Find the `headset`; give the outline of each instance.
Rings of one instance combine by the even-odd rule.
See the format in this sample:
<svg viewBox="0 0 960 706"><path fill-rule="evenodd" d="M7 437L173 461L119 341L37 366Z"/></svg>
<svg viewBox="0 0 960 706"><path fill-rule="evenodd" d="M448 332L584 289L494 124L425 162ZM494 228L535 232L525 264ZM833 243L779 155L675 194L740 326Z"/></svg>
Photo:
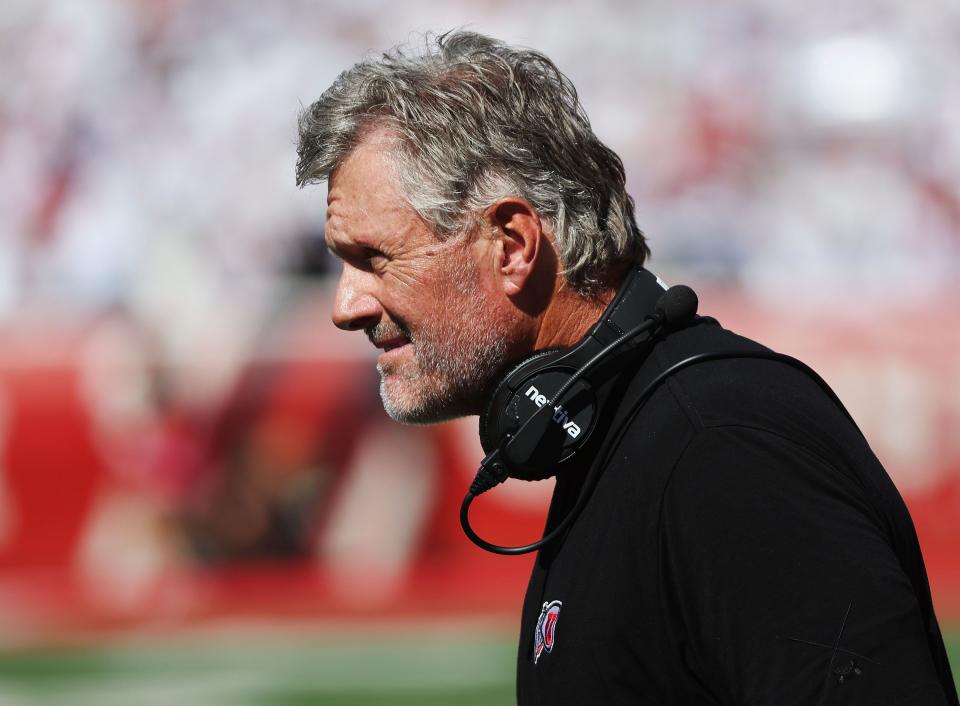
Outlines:
<svg viewBox="0 0 960 706"><path fill-rule="evenodd" d="M636 368L667 331L683 327L695 318L699 298L691 288L682 284L668 288L658 277L640 266L630 269L616 295L583 339L570 348L537 351L511 368L496 385L480 420L480 441L486 455L461 505L460 520L464 533L476 545L495 554L514 555L532 552L557 538L582 511L605 465L584 463L585 449L593 450L593 435L612 407L607 404L622 374ZM510 478L526 480L543 480L561 471L590 465L575 505L555 528L536 542L513 547L491 544L477 535L469 524L469 508L474 498ZM688 357L663 370L640 392L632 413L620 428L628 425L650 396L667 378L689 366L715 360L735 358L761 358L785 363L809 375L857 427L851 416L829 385L804 362L770 350L729 352L707 352Z"/></svg>

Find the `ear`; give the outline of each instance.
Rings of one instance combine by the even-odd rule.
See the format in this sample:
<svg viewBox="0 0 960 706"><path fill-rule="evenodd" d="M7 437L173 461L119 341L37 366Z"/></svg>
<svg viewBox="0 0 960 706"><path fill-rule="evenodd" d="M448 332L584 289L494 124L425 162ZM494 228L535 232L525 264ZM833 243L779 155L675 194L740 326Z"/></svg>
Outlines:
<svg viewBox="0 0 960 706"><path fill-rule="evenodd" d="M528 287L537 267L541 249L548 246L542 223L535 209L525 200L515 197L505 197L495 202L485 211L484 216L494 233L494 267L508 296L516 296Z"/></svg>

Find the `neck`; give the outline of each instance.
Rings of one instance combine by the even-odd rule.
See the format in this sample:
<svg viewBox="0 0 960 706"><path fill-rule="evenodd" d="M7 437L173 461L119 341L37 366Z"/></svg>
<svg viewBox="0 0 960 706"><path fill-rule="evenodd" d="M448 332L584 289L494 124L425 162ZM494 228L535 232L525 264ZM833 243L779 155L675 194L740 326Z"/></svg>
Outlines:
<svg viewBox="0 0 960 706"><path fill-rule="evenodd" d="M574 290L564 281L561 274L551 302L543 313L534 348L538 350L560 347L568 347L575 344L586 335L590 328L599 318L616 293L614 288L607 288L594 297L585 297Z"/></svg>

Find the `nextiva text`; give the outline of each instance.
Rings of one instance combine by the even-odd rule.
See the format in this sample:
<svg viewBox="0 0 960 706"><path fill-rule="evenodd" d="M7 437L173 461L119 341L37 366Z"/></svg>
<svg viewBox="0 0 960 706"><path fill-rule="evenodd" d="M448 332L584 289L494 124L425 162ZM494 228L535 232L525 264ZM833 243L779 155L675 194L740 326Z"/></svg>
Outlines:
<svg viewBox="0 0 960 706"><path fill-rule="evenodd" d="M566 411L560 404L554 407L553 421L561 426L571 438L577 438L581 432L580 428L574 421L570 419ZM543 407L548 401L546 396L542 395L535 386L530 386L524 395L532 400L538 407Z"/></svg>

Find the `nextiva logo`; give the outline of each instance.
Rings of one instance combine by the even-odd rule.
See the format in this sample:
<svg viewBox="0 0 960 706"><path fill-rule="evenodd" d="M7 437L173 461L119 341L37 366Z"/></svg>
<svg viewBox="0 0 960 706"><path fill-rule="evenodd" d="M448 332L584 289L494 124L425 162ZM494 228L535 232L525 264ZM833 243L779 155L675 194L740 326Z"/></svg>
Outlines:
<svg viewBox="0 0 960 706"><path fill-rule="evenodd" d="M571 419L566 411L560 404L554 407L553 421L561 426L571 438L575 439L580 435L581 431L580 427ZM531 399L538 407L542 407L547 403L548 399L543 395L539 391L535 386L530 386L524 395Z"/></svg>

